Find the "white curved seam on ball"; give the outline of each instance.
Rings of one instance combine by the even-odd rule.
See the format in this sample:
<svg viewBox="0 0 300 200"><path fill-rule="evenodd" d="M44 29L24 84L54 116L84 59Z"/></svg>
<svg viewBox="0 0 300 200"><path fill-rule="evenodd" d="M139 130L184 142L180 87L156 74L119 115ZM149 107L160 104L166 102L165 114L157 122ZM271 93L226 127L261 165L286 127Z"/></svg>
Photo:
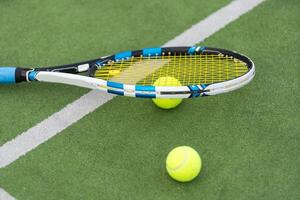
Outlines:
<svg viewBox="0 0 300 200"><path fill-rule="evenodd" d="M185 163L186 165L186 161L187 162L189 158L189 154L185 151L184 156L184 160L177 166L173 168L171 168L168 166L169 169L173 171L175 171L181 168L181 166L182 168Z"/></svg>

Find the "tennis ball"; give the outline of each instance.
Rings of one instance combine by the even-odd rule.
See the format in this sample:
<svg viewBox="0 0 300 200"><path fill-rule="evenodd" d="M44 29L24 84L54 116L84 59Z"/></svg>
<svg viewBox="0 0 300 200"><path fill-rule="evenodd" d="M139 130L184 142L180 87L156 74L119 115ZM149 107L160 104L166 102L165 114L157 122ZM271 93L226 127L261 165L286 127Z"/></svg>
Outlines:
<svg viewBox="0 0 300 200"><path fill-rule="evenodd" d="M188 146L181 146L174 148L168 155L166 161L166 168L169 175L174 179L180 182L187 182L193 180L200 172L202 164L201 159L198 153L192 148Z"/></svg>
<svg viewBox="0 0 300 200"><path fill-rule="evenodd" d="M182 101L182 99L168 98L169 99L161 98L152 99L152 101L159 107L163 109L170 109L174 108L179 105ZM176 78L172 77L161 77L155 81L153 85L156 86L181 86L181 84Z"/></svg>

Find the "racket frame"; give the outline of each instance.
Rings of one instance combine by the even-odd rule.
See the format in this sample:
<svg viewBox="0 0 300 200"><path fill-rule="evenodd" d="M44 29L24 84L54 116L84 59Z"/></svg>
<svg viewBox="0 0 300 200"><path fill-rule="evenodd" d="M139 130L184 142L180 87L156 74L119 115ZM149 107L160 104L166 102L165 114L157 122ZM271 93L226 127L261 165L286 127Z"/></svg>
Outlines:
<svg viewBox="0 0 300 200"><path fill-rule="evenodd" d="M195 97L215 95L232 91L244 86L250 82L255 75L255 66L252 60L246 56L233 51L223 49L198 46L191 47L167 47L147 48L135 51L126 51L114 55L106 56L97 59L71 64L52 67L45 67L32 69L16 68L15 82L30 81L35 81L60 83L95 89L114 94L125 96L145 98L191 98ZM123 59L129 59L133 57L148 56L159 56L165 54L171 55L188 54L212 54L219 55L219 54L235 58L245 63L248 68L248 72L237 78L231 80L209 84L205 84L184 86L169 86L135 85L125 84L94 78L95 71L104 66L109 62L113 61L117 62ZM83 76L75 74L85 72L85 70L90 77Z"/></svg>

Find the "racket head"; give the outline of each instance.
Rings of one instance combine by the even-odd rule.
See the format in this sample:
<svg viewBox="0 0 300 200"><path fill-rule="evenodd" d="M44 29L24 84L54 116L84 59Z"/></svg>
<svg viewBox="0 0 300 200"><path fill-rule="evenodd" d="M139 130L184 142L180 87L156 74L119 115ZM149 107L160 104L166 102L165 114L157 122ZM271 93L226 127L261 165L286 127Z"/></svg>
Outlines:
<svg viewBox="0 0 300 200"><path fill-rule="evenodd" d="M194 97L214 95L235 90L249 83L253 78L255 74L255 66L251 59L246 56L233 51L216 48L197 46L191 47L183 47L147 48L140 50L123 52L107 57L96 62L89 70L89 76L102 80L99 89L107 91L109 93L134 97L151 98L190 98Z"/></svg>

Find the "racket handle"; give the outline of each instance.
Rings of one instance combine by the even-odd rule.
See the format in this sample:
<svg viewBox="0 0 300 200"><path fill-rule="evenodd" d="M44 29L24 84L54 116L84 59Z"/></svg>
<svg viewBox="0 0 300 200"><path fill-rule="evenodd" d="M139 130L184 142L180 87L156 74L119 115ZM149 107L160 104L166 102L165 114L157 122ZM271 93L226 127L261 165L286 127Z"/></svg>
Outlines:
<svg viewBox="0 0 300 200"><path fill-rule="evenodd" d="M0 67L0 84L14 84L19 82L26 81L26 73L28 70L29 69L25 69L13 67Z"/></svg>

